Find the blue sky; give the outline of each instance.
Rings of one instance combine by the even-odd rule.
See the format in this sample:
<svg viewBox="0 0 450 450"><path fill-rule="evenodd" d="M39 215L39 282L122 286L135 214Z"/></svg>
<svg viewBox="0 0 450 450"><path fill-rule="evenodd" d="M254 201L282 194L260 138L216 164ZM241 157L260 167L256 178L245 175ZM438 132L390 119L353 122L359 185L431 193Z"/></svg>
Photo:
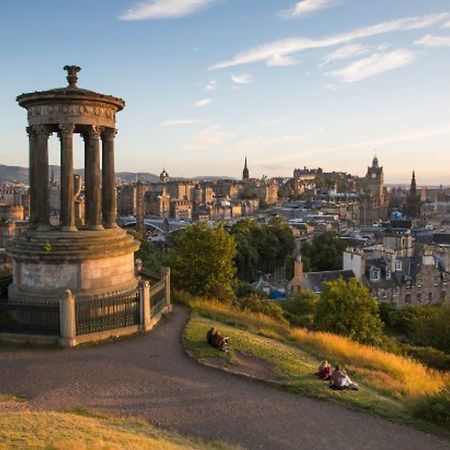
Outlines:
<svg viewBox="0 0 450 450"><path fill-rule="evenodd" d="M66 85L62 66L73 63L81 66L79 86L124 98L127 102L125 110L118 115L117 170L160 172L164 166L172 176L207 175L240 176L244 157L248 156L251 176L288 176L296 166L322 167L326 170L341 170L363 175L374 154L378 155L388 182L407 182L415 168L419 184L450 184L450 4L448 0L155 0L79 0L75 2L56 0L15 0L2 6L0 38L1 163L27 165L26 114L15 102L16 94ZM50 162L58 163L58 143L55 135L51 141ZM75 166L83 166L81 139L76 142Z"/></svg>

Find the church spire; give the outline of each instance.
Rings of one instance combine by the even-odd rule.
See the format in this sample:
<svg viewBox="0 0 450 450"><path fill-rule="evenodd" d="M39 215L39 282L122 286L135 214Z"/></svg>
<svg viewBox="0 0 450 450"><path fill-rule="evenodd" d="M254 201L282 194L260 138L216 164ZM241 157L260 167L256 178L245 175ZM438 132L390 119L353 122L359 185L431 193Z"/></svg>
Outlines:
<svg viewBox="0 0 450 450"><path fill-rule="evenodd" d="M245 157L245 162L243 172L242 179L245 181L249 180L249 172L247 162L247 157Z"/></svg>
<svg viewBox="0 0 450 450"><path fill-rule="evenodd" d="M417 188L415 174L415 170L413 170L412 175L410 186L410 192L411 196L416 196L417 194Z"/></svg>

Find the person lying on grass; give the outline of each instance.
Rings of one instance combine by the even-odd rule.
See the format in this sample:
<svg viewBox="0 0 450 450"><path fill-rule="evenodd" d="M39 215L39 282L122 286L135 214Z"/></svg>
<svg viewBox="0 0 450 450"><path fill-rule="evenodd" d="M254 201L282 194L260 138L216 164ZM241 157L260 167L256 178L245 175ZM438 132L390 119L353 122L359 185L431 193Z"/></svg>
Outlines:
<svg viewBox="0 0 450 450"><path fill-rule="evenodd" d="M331 367L330 363L326 360L323 360L319 365L317 374L318 376L321 380L330 380L331 372Z"/></svg>
<svg viewBox="0 0 450 450"><path fill-rule="evenodd" d="M229 351L228 346L229 342L229 338L227 337L222 336L213 326L207 333L207 342L212 346L222 351L227 352Z"/></svg>
<svg viewBox="0 0 450 450"><path fill-rule="evenodd" d="M358 390L359 386L355 383L351 381L345 370L341 369L337 364L334 370L331 375L330 388L338 390L346 390L344 389Z"/></svg>

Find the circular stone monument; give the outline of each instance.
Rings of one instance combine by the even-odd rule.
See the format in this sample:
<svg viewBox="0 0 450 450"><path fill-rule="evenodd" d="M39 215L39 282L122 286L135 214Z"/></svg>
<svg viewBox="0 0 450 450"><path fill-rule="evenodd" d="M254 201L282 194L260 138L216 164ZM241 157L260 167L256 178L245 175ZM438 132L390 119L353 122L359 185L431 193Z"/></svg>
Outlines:
<svg viewBox="0 0 450 450"><path fill-rule="evenodd" d="M140 244L116 224L116 195L114 161L115 116L126 105L122 99L79 88L77 84L77 74L81 69L76 66L66 66L68 87L24 94L17 97L18 104L27 110L28 115L30 199L30 222L28 231L17 237L8 245L7 250L13 261L13 282L9 288L9 301L16 303L27 303L40 302L57 303L67 288L76 296L76 302L85 302L93 299L118 296L136 290L138 282L134 266L134 254ZM61 176L60 225L50 226L48 148L48 140L51 133L56 133L60 140ZM84 183L85 215L82 226L76 220L73 163L73 137L77 132L84 140Z"/></svg>

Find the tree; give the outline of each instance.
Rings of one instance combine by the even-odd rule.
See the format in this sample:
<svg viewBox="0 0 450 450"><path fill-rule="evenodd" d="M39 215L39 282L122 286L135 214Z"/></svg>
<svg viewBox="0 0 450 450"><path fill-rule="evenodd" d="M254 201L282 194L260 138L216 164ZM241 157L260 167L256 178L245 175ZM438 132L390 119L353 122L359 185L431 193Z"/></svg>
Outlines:
<svg viewBox="0 0 450 450"><path fill-rule="evenodd" d="M222 225L212 229L207 224L201 223L190 226L176 235L173 240L173 249L170 255L171 266L173 270L173 277L176 285L194 295L210 297L217 297L223 300L232 296L232 285L235 278L236 268L234 262L236 251L234 238L225 231Z"/></svg>
<svg viewBox="0 0 450 450"><path fill-rule="evenodd" d="M131 229L127 229L127 233L131 235L140 242L140 247L135 256L142 261L144 268L155 271L159 270L163 263L161 256L157 251L154 244L147 239L146 239L139 233Z"/></svg>
<svg viewBox="0 0 450 450"><path fill-rule="evenodd" d="M355 277L346 282L343 278L339 278L337 281L327 282L318 302L315 324L318 329L348 336L353 339L365 344L376 344L381 342L382 334L382 323L380 318L378 305L368 289L359 283Z"/></svg>
<svg viewBox="0 0 450 450"><path fill-rule="evenodd" d="M302 250L302 256L304 260L307 271L321 271L338 270L342 268L342 256L347 244L340 240L337 234L333 232L326 232L314 237L310 245L305 245Z"/></svg>
<svg viewBox="0 0 450 450"><path fill-rule="evenodd" d="M314 319L317 311L317 307L320 297L311 291L303 290L298 293L287 298L287 299L280 302L281 307L285 310L287 318L291 324L308 328L314 328Z"/></svg>
<svg viewBox="0 0 450 450"><path fill-rule="evenodd" d="M288 225L278 218L274 218L268 225L261 225L254 221L246 220L240 221L232 227L231 232L235 239L237 248L236 263L239 279L247 281L254 281L260 272L266 273L270 273L279 267L283 266L289 261L294 249L294 239L291 231Z"/></svg>

